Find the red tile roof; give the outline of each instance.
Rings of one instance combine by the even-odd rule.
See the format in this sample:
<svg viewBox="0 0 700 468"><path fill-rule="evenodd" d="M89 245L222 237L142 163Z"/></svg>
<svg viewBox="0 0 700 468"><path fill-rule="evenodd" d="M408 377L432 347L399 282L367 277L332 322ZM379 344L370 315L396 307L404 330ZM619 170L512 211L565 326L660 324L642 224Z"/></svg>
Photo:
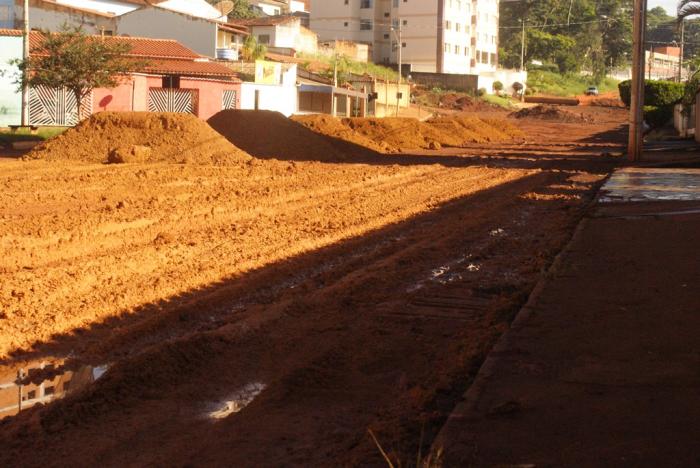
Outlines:
<svg viewBox="0 0 700 468"><path fill-rule="evenodd" d="M276 16L271 16L247 19L238 19L230 23L234 25L253 26L272 26L289 23L289 22L300 21L299 17L291 15L280 15Z"/></svg>
<svg viewBox="0 0 700 468"><path fill-rule="evenodd" d="M143 71L146 73L190 76L219 78L226 79L230 81L240 82L241 80L237 78L237 74L227 67L216 62L204 61L168 60L150 60Z"/></svg>
<svg viewBox="0 0 700 468"><path fill-rule="evenodd" d="M195 76L218 77L224 79L238 81L237 74L226 67L203 57L174 40L168 39L156 39L136 37L112 36L107 36L103 38L99 36L90 36L96 40L112 41L131 44L132 49L125 55L149 63L144 72L156 74L179 74L187 76ZM35 54L41 54L41 47L44 36L39 32L33 30L30 34L30 53ZM0 29L0 36L10 36L21 37L23 31L14 29Z"/></svg>

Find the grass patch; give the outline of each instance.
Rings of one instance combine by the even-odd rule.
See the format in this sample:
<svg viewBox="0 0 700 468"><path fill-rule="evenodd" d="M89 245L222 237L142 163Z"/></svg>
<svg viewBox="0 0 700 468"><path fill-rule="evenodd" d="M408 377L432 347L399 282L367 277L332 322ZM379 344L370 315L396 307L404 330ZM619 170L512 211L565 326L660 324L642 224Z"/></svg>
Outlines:
<svg viewBox="0 0 700 468"><path fill-rule="evenodd" d="M10 144L14 142L25 141L44 141L62 133L70 127L40 127L36 134L31 134L30 129L18 129L16 132L12 133L9 128L0 128L0 144Z"/></svg>
<svg viewBox="0 0 700 468"><path fill-rule="evenodd" d="M536 94L547 94L565 97L580 95L590 86L597 86L600 93L603 93L617 90L618 81L611 78L605 78L599 83L595 83L594 77L570 74L564 75L543 70L533 70L528 72L527 87Z"/></svg>
<svg viewBox="0 0 700 468"><path fill-rule="evenodd" d="M488 95L488 94L479 98L486 102L509 110L514 108L514 106L511 98L502 96L494 95Z"/></svg>
<svg viewBox="0 0 700 468"><path fill-rule="evenodd" d="M338 61L338 65L339 73L347 72L360 75L367 74L376 78L396 81L398 77L397 71L387 67L370 62L364 62L356 61L344 56L339 56ZM310 62L314 62L324 64L329 72L333 71L335 59L334 57L321 54L299 54L299 57Z"/></svg>

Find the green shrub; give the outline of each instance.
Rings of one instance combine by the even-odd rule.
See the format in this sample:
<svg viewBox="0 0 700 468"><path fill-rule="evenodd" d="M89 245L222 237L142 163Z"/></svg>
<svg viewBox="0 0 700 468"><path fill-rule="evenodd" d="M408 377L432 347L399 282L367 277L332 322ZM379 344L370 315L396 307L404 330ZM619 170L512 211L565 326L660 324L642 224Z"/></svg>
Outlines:
<svg viewBox="0 0 700 468"><path fill-rule="evenodd" d="M499 92L503 90L504 86L502 82L500 81L494 81L493 86L493 90Z"/></svg>
<svg viewBox="0 0 700 468"><path fill-rule="evenodd" d="M487 94L487 90L484 88L479 88L477 92L477 96L480 97L482 97Z"/></svg>
<svg viewBox="0 0 700 468"><path fill-rule="evenodd" d="M668 124L673 119L673 105L666 105L662 106L644 106L644 120L653 128L661 128Z"/></svg>
<svg viewBox="0 0 700 468"><path fill-rule="evenodd" d="M661 107L676 104L682 100L685 92L685 85L681 83L659 80L653 80L651 81L645 81L644 104L648 106ZM631 80L620 82L618 87L622 101L629 107L631 102Z"/></svg>
<svg viewBox="0 0 700 468"><path fill-rule="evenodd" d="M556 64L548 63L544 63L541 65L528 64L527 69L530 71L536 70L540 70L549 72L554 73L559 73L560 70L558 65Z"/></svg>

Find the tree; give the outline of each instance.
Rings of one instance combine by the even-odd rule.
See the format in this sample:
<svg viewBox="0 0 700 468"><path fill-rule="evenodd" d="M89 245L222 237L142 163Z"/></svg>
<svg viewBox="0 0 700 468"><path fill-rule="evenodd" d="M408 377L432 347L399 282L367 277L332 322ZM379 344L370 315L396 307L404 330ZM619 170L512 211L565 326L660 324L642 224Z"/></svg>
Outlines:
<svg viewBox="0 0 700 468"><path fill-rule="evenodd" d="M250 5L249 0L230 0L233 5L231 12L228 14L228 18L233 19L246 19L255 18L261 15ZM211 4L215 6L223 0L206 0Z"/></svg>
<svg viewBox="0 0 700 468"><path fill-rule="evenodd" d="M694 0L681 0L678 4L677 11L677 15L678 21L681 21L689 16L700 14L700 1Z"/></svg>
<svg viewBox="0 0 700 468"><path fill-rule="evenodd" d="M525 19L527 36L525 56L526 61L541 60L548 64L555 64L562 73L575 72L582 68L592 72L598 77L602 76L611 68L625 64L629 61L631 48L631 32L632 0L524 0L516 2L501 2L499 55L504 66L512 68L518 67L520 62L522 27L518 19Z"/></svg>
<svg viewBox="0 0 700 468"><path fill-rule="evenodd" d="M253 61L263 59L265 58L267 52L267 48L264 44L259 44L256 38L252 34L245 39L241 52L245 61Z"/></svg>
<svg viewBox="0 0 700 468"><path fill-rule="evenodd" d="M144 67L145 63L126 57L131 48L128 43L110 38L103 38L85 35L82 29L64 26L59 32L51 32L41 31L41 45L32 51L32 55L27 59L18 59L11 62L19 68L20 72L15 83L21 88L26 81L29 86L44 86L56 89L65 88L72 92L76 99L79 117L83 101L95 88L115 88L128 72L138 71Z"/></svg>

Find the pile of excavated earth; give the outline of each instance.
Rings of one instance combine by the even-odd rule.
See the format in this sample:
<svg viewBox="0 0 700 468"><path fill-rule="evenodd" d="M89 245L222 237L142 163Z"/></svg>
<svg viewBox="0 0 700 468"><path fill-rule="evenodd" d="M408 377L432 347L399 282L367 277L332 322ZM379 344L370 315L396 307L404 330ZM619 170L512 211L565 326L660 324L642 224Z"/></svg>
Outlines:
<svg viewBox="0 0 700 468"><path fill-rule="evenodd" d="M533 118L543 120L549 120L564 123L592 122L591 117L583 114L584 113L576 113L558 106L550 105L539 105L534 107L526 108L520 110L512 113L511 116L517 119L528 118Z"/></svg>
<svg viewBox="0 0 700 468"><path fill-rule="evenodd" d="M102 112L92 116L66 132L41 144L24 158L29 159L39 159L55 161L72 160L96 163L135 163L160 162L222 165L240 163L251 159L250 155L236 147L198 118L191 114L135 112Z"/></svg>
<svg viewBox="0 0 700 468"><path fill-rule="evenodd" d="M460 115L437 117L424 122L409 118L350 118L336 119L326 116L295 116L293 119L315 131L331 137L345 140L374 149L379 149L385 152L396 152L427 149L439 149L444 146L459 147L472 143L500 142L523 138L524 134L504 119L489 119Z"/></svg>

